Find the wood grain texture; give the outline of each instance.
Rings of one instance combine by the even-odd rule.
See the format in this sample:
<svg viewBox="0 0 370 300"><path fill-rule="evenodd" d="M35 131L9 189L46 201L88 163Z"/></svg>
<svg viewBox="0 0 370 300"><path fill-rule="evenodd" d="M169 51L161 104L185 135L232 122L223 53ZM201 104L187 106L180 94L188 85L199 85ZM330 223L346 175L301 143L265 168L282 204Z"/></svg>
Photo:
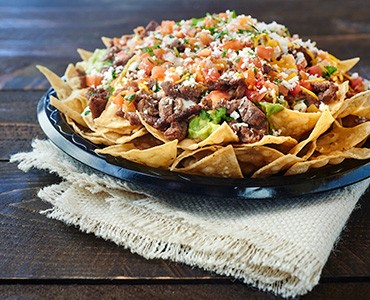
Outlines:
<svg viewBox="0 0 370 300"><path fill-rule="evenodd" d="M100 37L105 35L111 37L129 33L137 26L146 24L151 20L173 19L177 20L203 16L208 12L218 12L233 8L239 13L249 14L263 21L270 22L274 20L287 26L292 33L299 33L302 37L316 40L319 46L344 59L359 55L369 66L370 54L366 47L353 47L354 40L368 46L370 39L370 2L358 0L352 1L341 1L340 6L336 0L322 1L318 0L308 1L275 0L227 1L219 0L213 1L209 0L197 1L193 0L181 1L149 0L127 1L112 0L104 2L81 0L66 4L61 1L39 1L19 0L0 4L0 68L0 89L45 89L48 85L45 79L35 68L36 63L44 65L61 75L69 62L75 63L80 59L75 49L82 48L90 50L103 46ZM360 64L359 69L364 68L364 64Z"/></svg>
<svg viewBox="0 0 370 300"><path fill-rule="evenodd" d="M36 284L32 285L28 284L6 284L0 286L0 298L5 299L57 299L71 299L71 294L73 299L87 300L100 299L98 300L111 299L184 299L188 300L209 299L218 300L227 299L240 300L244 299L263 300L282 299L266 293L262 293L239 283L207 284L201 283L169 285L160 282L156 284L127 284L123 285L111 284L88 284L84 285L62 284ZM299 298L303 300L317 300L340 299L362 300L370 298L370 286L366 283L344 283L340 285L333 283L318 285L312 292Z"/></svg>
<svg viewBox="0 0 370 300"><path fill-rule="evenodd" d="M162 260L147 260L112 243L81 232L58 221L49 219L38 212L50 207L37 198L37 193L42 187L60 182L60 178L45 171L34 170L24 173L8 162L10 155L17 152L30 150L33 138L46 138L37 122L36 105L49 85L34 65L43 64L62 76L68 63L80 60L75 49L80 47L91 50L102 46L100 36L119 36L132 31L136 26L143 25L152 19L183 19L202 16L207 12L218 12L233 8L239 13L249 14L267 22L275 20L288 26L292 33L299 32L302 37L317 41L319 47L327 50L341 58L361 57L361 61L353 70L370 79L370 1L318 0L307 1L275 0L226 1L164 0L109 0L103 1L81 0L72 1L17 0L0 3L0 238L0 299L149 299L277 299L272 295L260 292L236 281L184 265ZM300 299L370 299L370 190L359 200L359 207L352 213L346 228L323 270L321 283Z"/></svg>

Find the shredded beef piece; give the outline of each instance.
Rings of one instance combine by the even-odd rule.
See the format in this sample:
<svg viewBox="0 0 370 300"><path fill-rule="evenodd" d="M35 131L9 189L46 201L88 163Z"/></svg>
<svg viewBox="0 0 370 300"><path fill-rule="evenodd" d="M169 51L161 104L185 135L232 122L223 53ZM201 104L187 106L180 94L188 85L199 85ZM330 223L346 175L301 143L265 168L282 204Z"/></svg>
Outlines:
<svg viewBox="0 0 370 300"><path fill-rule="evenodd" d="M221 107L225 107L226 109L226 113L229 114L230 114L238 109L239 105L240 105L241 99L237 99L231 100L221 99L223 100L218 101L215 106L214 108L216 109Z"/></svg>
<svg viewBox="0 0 370 300"><path fill-rule="evenodd" d="M157 21L153 20L151 20L147 25L145 28L145 33L152 31L154 31L159 25Z"/></svg>
<svg viewBox="0 0 370 300"><path fill-rule="evenodd" d="M172 123L172 122L184 120L192 117L193 116L197 115L201 109L201 106L197 104L195 104L179 112L173 114L167 119L168 123Z"/></svg>
<svg viewBox="0 0 370 300"><path fill-rule="evenodd" d="M162 118L166 119L167 118L173 114L173 100L175 99L168 97L164 97L159 101L158 106L159 113L159 117Z"/></svg>
<svg viewBox="0 0 370 300"><path fill-rule="evenodd" d="M122 48L116 45L114 45L110 47L105 55L103 59L105 61L113 60L116 53L120 52L122 49Z"/></svg>
<svg viewBox="0 0 370 300"><path fill-rule="evenodd" d="M277 70L269 65L267 64L263 64L263 73L266 74L270 73L271 72L277 72Z"/></svg>
<svg viewBox="0 0 370 300"><path fill-rule="evenodd" d="M243 121L244 122L248 124L257 129L265 129L267 134L268 132L268 122L264 113L254 104L249 100L246 98L242 98L240 104L238 108L240 115Z"/></svg>
<svg viewBox="0 0 370 300"><path fill-rule="evenodd" d="M107 102L107 100L109 97L109 92L102 89L94 89L96 90L91 89L88 93L89 103L89 107L92 114L92 117L95 118L99 117L104 110L106 106Z"/></svg>
<svg viewBox="0 0 370 300"><path fill-rule="evenodd" d="M208 89L211 90L224 90L224 91L228 90L233 98L241 98L245 96L245 91L246 93L247 87L244 78L234 76L234 72L227 72L229 73L224 73L221 77L221 78L216 81L210 81L206 83Z"/></svg>
<svg viewBox="0 0 370 300"><path fill-rule="evenodd" d="M200 105L201 105L203 109L205 109L209 110L213 108L213 104L211 99L207 97L203 97L200 103Z"/></svg>
<svg viewBox="0 0 370 300"><path fill-rule="evenodd" d="M135 113L137 112L126 112L125 114L124 112L124 117L129 121L131 125L140 125L141 123L141 122L137 114Z"/></svg>
<svg viewBox="0 0 370 300"><path fill-rule="evenodd" d="M265 134L268 134L262 130L257 130L253 128L250 128L246 126L241 126L238 132L237 133L239 138L241 142L246 143L253 143L258 141L262 139Z"/></svg>
<svg viewBox="0 0 370 300"><path fill-rule="evenodd" d="M318 107L320 103L316 98L307 93L301 92L299 92L299 93L295 95L291 95L290 92L285 98L285 99L291 106L295 101L305 100L307 107L308 107L312 104L313 104Z"/></svg>
<svg viewBox="0 0 370 300"><path fill-rule="evenodd" d="M171 123L169 128L164 132L165 137L170 140L173 140L178 139L179 141L184 140L187 134L188 126L187 122L183 121L175 121Z"/></svg>
<svg viewBox="0 0 370 300"><path fill-rule="evenodd" d="M307 62L308 67L310 64L311 66L312 61L312 57L308 54L306 49L304 47L300 46L299 50L298 48L297 51L302 52Z"/></svg>
<svg viewBox="0 0 370 300"><path fill-rule="evenodd" d="M117 116L120 117L124 118L125 116L125 114L120 108L116 113Z"/></svg>
<svg viewBox="0 0 370 300"><path fill-rule="evenodd" d="M169 46L172 49L176 47L179 52L184 52L185 48L185 44L180 40L176 38L175 38Z"/></svg>
<svg viewBox="0 0 370 300"><path fill-rule="evenodd" d="M245 83L243 79L243 82L239 84L238 85L238 86L232 96L235 98L241 98L245 96L247 88Z"/></svg>
<svg viewBox="0 0 370 300"><path fill-rule="evenodd" d="M370 120L368 118L354 115L349 115L347 116L341 120L342 122L342 126L345 127L353 127L368 121Z"/></svg>
<svg viewBox="0 0 370 300"><path fill-rule="evenodd" d="M179 92L174 85L173 82L169 81L164 81L161 83L161 87L167 96L171 97L175 97L173 98L180 96L180 94Z"/></svg>
<svg viewBox="0 0 370 300"><path fill-rule="evenodd" d="M125 66L130 59L134 56L134 53L129 53L131 54L126 54L123 58L117 59L114 61L114 66Z"/></svg>
<svg viewBox="0 0 370 300"><path fill-rule="evenodd" d="M147 85L148 89L151 90L153 90L151 89L155 86L156 82L156 79L152 78L150 79L149 80L146 85Z"/></svg>
<svg viewBox="0 0 370 300"><path fill-rule="evenodd" d="M159 117L158 104L158 100L150 95L142 94L139 96L141 97L137 96L138 99L134 103L136 108L141 114L143 118L148 124L152 125L156 122Z"/></svg>
<svg viewBox="0 0 370 300"><path fill-rule="evenodd" d="M338 88L333 82L328 81L324 81L322 82L312 82L311 85L314 93L315 92L318 96L319 100L325 102L323 103L327 103L331 100L335 99Z"/></svg>
<svg viewBox="0 0 370 300"><path fill-rule="evenodd" d="M199 86L193 86L179 85L178 89L180 93L180 96L186 99L189 99L197 102L203 93L203 89Z"/></svg>
<svg viewBox="0 0 370 300"><path fill-rule="evenodd" d="M161 83L161 87L167 96L174 98L179 97L195 101L198 101L204 91L203 91L202 87L198 86L199 85L193 86L189 86L181 84L178 84L174 85L173 82L169 81L164 81Z"/></svg>

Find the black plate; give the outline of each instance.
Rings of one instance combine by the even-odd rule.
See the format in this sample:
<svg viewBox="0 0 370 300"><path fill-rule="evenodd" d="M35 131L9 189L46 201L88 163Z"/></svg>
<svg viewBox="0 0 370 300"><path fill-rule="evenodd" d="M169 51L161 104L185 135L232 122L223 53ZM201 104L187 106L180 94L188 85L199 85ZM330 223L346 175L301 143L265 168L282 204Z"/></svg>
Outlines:
<svg viewBox="0 0 370 300"><path fill-rule="evenodd" d="M72 157L88 166L107 174L141 187L147 192L153 191L156 195L170 192L178 194L188 194L214 197L252 199L260 199L276 197L298 196L304 194L309 194L331 190L349 185L370 177L370 160L346 160L339 165L329 166L302 174L290 176L275 176L264 179L229 179L187 175L149 167L123 159L98 154L93 151L100 147L88 141L76 134L65 122L57 109L50 104L50 95L56 96L54 90L50 89L40 100L38 106L38 119L41 127L50 140L59 148Z"/></svg>

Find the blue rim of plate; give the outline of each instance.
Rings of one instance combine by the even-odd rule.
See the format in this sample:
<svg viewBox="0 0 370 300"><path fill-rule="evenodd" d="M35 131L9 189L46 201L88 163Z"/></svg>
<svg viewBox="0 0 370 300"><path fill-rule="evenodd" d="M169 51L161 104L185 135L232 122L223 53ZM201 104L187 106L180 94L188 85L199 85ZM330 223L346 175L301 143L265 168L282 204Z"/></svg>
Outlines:
<svg viewBox="0 0 370 300"><path fill-rule="evenodd" d="M277 175L267 178L248 178L238 179L207 177L178 173L154 168L139 164L120 158L97 154L94 150L101 147L86 140L74 132L61 115L57 109L50 104L50 95L56 96L55 92L51 87L39 101L37 109L38 121L46 136L59 148L73 158L90 167L103 173L134 184L138 184L148 190L158 191L162 193L171 193L221 198L258 199L281 198L311 194L337 189L363 180L370 177L370 160L359 160L347 159L341 164L316 169L303 174L288 176ZM365 146L370 146L368 140Z"/></svg>

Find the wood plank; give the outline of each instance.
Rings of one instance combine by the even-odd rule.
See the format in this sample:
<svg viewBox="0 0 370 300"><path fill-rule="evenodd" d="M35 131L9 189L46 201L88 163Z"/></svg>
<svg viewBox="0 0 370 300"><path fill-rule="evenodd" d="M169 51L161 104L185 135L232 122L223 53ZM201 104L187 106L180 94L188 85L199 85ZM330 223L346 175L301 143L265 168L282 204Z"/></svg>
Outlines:
<svg viewBox="0 0 370 300"><path fill-rule="evenodd" d="M24 299L63 299L70 298L73 294L73 298L80 299L168 299L212 299L216 300L221 299L247 299L264 300L281 299L270 294L260 292L255 289L250 288L240 283L224 284L206 284L202 283L184 284L167 284L163 283L149 284L150 283L121 285L113 284L83 284L83 280L80 284L59 284L56 282L53 284L6 284L0 285L0 298L5 299L19 298ZM308 294L299 298L303 300L338 299L370 299L370 287L368 283L330 283L328 284L321 284L316 287Z"/></svg>
<svg viewBox="0 0 370 300"><path fill-rule="evenodd" d="M230 3L221 0L193 2L189 1L175 1L170 2L162 0L152 1L144 0L124 2L116 0L112 0L109 5L102 3L90 3L86 6L85 1L79 0L71 6L66 6L56 2L52 4L46 1L31 1L21 0L8 5L2 4L0 12L0 68L5 71L0 74L0 89L45 89L48 85L45 79L35 68L36 63L45 65L61 75L69 62L75 63L79 59L76 49L80 47L91 50L103 46L100 40L100 36L120 36L131 32L136 26L144 25L152 19L184 19L203 15L207 12L214 12L223 11L230 8ZM302 2L285 0L279 1L267 0L262 3L257 0L233 3L233 8L239 13L249 14L267 22L275 20L288 26L292 33L297 32L303 37L317 40L319 46L332 52L340 58L358 56L363 58L358 70L366 75L370 75L370 55L368 48L370 37L370 23L367 12L370 8L370 2L364 3L359 0L346 2L339 5L334 0L322 2L318 0ZM315 11L315 14L306 14L307 11ZM17 5L22 5L22 10L16 9ZM44 4L40 10L40 4Z"/></svg>
<svg viewBox="0 0 370 300"><path fill-rule="evenodd" d="M176 279L189 280L194 278L207 280L222 279L222 277L180 264L159 260L147 260L111 243L89 234L80 233L76 228L67 226L61 222L48 219L38 212L50 207L36 197L37 191L44 186L59 182L58 178L45 172L34 170L28 173L24 173L17 169L15 164L0 162L0 233L1 237L0 250L0 279L20 279L25 278L38 279L116 279L120 281L144 279ZM332 278L352 278L370 277L369 269L370 261L369 235L370 221L368 217L370 209L369 193L367 198L363 197L360 201L361 209L357 209L353 214L335 252L331 255L323 273L323 282Z"/></svg>

